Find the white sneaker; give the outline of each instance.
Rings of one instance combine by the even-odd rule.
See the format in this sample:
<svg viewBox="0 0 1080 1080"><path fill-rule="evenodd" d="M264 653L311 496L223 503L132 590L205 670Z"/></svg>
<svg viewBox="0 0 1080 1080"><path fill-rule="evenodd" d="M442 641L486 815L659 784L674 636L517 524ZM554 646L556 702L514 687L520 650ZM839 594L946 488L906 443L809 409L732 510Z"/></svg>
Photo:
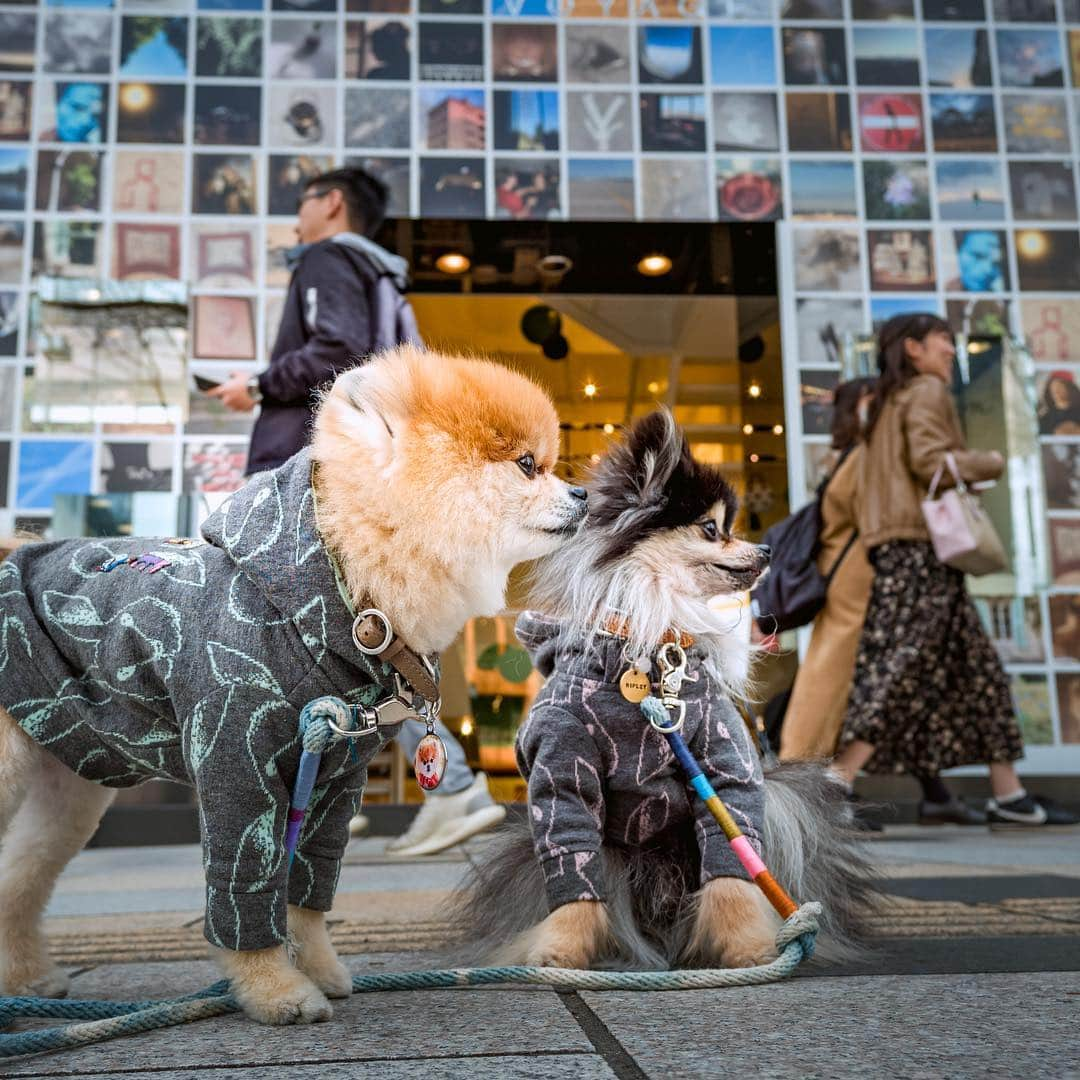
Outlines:
<svg viewBox="0 0 1080 1080"><path fill-rule="evenodd" d="M491 828L503 821L506 815L506 808L494 802L489 790L486 775L479 771L470 787L460 792L445 796L433 795L427 797L407 831L387 844L386 853L401 857L429 855L449 848L472 836Z"/></svg>
<svg viewBox="0 0 1080 1080"><path fill-rule="evenodd" d="M351 837L358 837L364 835L368 832L370 825L370 819L362 813L359 813L350 820L349 829Z"/></svg>

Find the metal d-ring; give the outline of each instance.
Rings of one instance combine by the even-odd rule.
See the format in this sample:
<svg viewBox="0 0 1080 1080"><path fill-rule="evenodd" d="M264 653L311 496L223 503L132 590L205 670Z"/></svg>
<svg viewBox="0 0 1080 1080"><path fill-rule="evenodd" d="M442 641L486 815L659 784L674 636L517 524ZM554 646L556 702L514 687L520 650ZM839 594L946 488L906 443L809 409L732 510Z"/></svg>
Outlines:
<svg viewBox="0 0 1080 1080"><path fill-rule="evenodd" d="M364 654L375 656L379 655L387 649L393 639L393 630L389 619L380 609L365 609L358 614L354 620L352 627L352 637L357 648ZM376 647L369 647L363 644L360 638L359 629L362 623L369 616L374 616L381 620L385 635L383 641Z"/></svg>

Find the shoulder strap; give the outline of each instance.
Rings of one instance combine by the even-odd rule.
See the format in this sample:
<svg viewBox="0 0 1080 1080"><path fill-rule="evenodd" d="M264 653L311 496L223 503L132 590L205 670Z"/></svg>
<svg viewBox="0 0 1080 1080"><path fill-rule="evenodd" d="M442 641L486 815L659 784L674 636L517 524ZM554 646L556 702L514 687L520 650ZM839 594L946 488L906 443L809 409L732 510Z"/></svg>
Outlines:
<svg viewBox="0 0 1080 1080"><path fill-rule="evenodd" d="M845 545L843 549L825 576L825 585L827 590L841 565L859 536L859 531L856 527L852 532L851 536Z"/></svg>
<svg viewBox="0 0 1080 1080"><path fill-rule="evenodd" d="M844 462L854 450L857 444L853 443L843 450L835 465L822 480L819 485L816 494L819 499L823 496L827 487Z"/></svg>

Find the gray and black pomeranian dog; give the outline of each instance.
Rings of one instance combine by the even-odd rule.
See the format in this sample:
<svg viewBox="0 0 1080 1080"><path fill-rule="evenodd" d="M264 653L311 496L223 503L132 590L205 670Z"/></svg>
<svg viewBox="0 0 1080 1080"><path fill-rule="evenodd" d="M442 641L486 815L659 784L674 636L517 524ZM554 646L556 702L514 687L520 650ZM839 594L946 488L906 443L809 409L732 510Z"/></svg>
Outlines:
<svg viewBox="0 0 1080 1080"><path fill-rule="evenodd" d="M677 642L686 655L683 738L724 803L777 880L797 901L818 900L825 905L823 932L838 953L860 936L860 915L872 896L872 875L852 829L841 786L818 764L785 765L763 771L755 743L731 699L745 689L751 645L732 625L731 606L716 601L748 591L768 566L769 551L732 535L738 499L718 468L695 460L672 415L664 409L644 417L600 461L591 480L588 519L579 535L540 565L533 597L537 610L522 614L516 630L547 680L517 737L517 761L528 782L528 822L507 826L483 853L458 897L457 916L466 929L470 958L508 964L656 969L687 965L751 966L774 959L779 917L746 873L711 814L691 791L664 737L646 721L639 705L643 674L657 695L660 651Z"/></svg>

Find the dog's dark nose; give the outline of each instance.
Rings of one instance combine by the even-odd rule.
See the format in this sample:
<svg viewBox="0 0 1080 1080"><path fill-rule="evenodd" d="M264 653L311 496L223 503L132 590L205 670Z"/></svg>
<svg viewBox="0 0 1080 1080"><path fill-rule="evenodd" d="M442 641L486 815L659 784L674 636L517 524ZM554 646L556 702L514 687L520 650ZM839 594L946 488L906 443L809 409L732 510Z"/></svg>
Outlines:
<svg viewBox="0 0 1080 1080"><path fill-rule="evenodd" d="M758 549L760 554L768 561L771 557L771 547L767 545L758 545Z"/></svg>
<svg viewBox="0 0 1080 1080"><path fill-rule="evenodd" d="M569 494L575 498L583 501L587 499L587 490L583 487L578 486L574 487L569 487Z"/></svg>

